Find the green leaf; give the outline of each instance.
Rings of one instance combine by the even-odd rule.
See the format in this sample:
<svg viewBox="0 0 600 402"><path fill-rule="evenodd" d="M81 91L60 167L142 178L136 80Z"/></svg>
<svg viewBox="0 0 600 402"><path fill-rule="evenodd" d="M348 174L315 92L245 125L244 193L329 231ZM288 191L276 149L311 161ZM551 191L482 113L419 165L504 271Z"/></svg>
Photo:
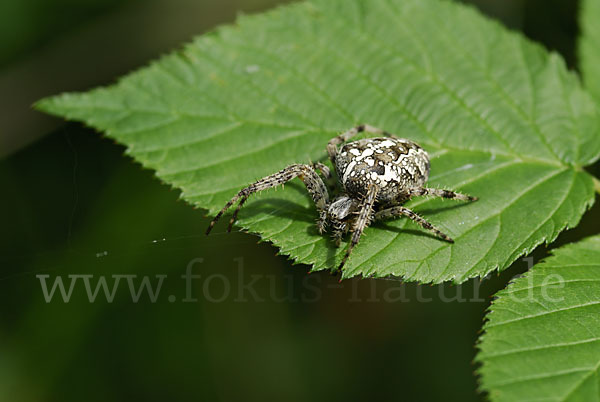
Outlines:
<svg viewBox="0 0 600 402"><path fill-rule="evenodd" d="M579 49L580 67L582 72L584 83L591 94L600 102L600 26L598 22L600 19L600 0L583 0L581 4L579 16L582 34L579 39Z"/></svg>
<svg viewBox="0 0 600 402"><path fill-rule="evenodd" d="M455 244L444 243L403 218L369 227L345 268L343 277L394 275L425 282L462 281L508 265L543 242L552 242L563 228L575 226L594 199L592 178L580 168L596 160L600 154L599 119L594 103L581 88L578 78L566 70L563 60L465 6L437 0L321 0L282 7L265 14L240 18L235 26L222 27L111 86L80 94L67 94L43 100L36 106L44 111L87 123L127 146L127 153L146 167L155 169L159 178L182 190L183 199L214 214L241 188L292 163L306 163L324 158L327 140L362 121L418 142L432 155L430 185L458 190L480 197L480 202L468 204L420 198L407 204L455 239ZM317 214L302 185L295 180L282 191L269 191L251 198L240 214L239 225L271 242L296 261L313 265L314 270L335 268L345 248L336 249L329 238L318 235L315 226Z"/></svg>
<svg viewBox="0 0 600 402"><path fill-rule="evenodd" d="M480 342L477 360L483 364L480 370L483 388L489 392L492 401L600 401L600 235L555 250L553 255L538 265L497 294L498 298L492 303Z"/></svg>

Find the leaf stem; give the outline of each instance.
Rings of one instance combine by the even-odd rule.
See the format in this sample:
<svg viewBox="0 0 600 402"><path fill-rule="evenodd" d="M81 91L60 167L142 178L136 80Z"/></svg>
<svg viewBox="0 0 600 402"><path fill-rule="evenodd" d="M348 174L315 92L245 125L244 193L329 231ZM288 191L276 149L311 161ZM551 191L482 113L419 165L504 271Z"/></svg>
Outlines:
<svg viewBox="0 0 600 402"><path fill-rule="evenodd" d="M594 176L592 176L594 184L595 190L599 195L600 193L600 180Z"/></svg>

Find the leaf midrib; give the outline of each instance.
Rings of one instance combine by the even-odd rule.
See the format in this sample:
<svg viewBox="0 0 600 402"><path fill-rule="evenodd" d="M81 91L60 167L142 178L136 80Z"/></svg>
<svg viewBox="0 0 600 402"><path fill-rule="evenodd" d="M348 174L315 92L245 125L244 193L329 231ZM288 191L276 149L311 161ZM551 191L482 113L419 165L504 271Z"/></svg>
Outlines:
<svg viewBox="0 0 600 402"><path fill-rule="evenodd" d="M483 359L491 359L501 357L509 356L515 354L521 353L534 352L548 349L565 348L600 341L600 337L595 337L587 339L570 342L566 342L554 344L544 345L534 347L530 347L517 349L513 349L497 353L487 353L489 354L482 353L480 357Z"/></svg>
<svg viewBox="0 0 600 402"><path fill-rule="evenodd" d="M522 316L512 319L505 320L505 321L490 323L486 326L486 329L497 327L512 323L535 318L552 314L576 309L583 308L596 305L600 305L600 301L593 301L595 302L584 303L556 309L550 311L546 311L541 313Z"/></svg>
<svg viewBox="0 0 600 402"><path fill-rule="evenodd" d="M287 125L274 121L268 121L244 119L234 119L230 116L220 115L213 115L167 111L135 108L129 108L130 115L136 112L158 114L165 116L176 117L185 116L202 119L220 119L229 121L232 123L238 123L269 127L275 127L298 131L301 130L315 129L315 131L330 132L335 131L331 129L316 127L310 124L308 127L302 126ZM529 163L562 168L573 168L580 169L580 165L574 165L568 164L562 161L555 161L547 159L518 154L512 154L496 150L487 150L463 148L421 140L420 143L424 148L432 148L458 152L468 152L489 154L492 157L500 156L508 159L512 159L517 162ZM100 124L93 126L99 129L103 129L113 136L118 137L115 133L122 135L136 134L156 128L152 127L131 131L125 131L109 127L104 127ZM84 105L74 105L68 107L72 109L95 110L105 110L115 112L122 112L124 109L114 108L103 105L96 105L92 106ZM43 102L38 104L40 108L50 113L58 113L51 108L46 108ZM178 146L183 146L188 145L187 143L183 143ZM134 148L134 144L127 147ZM167 122L166 126L173 122ZM337 131L340 133L343 129Z"/></svg>

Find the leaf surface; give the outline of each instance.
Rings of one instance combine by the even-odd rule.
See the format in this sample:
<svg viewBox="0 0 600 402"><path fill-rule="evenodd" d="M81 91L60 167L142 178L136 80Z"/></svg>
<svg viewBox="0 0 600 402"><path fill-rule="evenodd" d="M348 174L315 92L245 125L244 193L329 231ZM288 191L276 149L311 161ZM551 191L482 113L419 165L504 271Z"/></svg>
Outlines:
<svg viewBox="0 0 600 402"><path fill-rule="evenodd" d="M582 0L580 10L580 24L582 33L579 39L579 49L580 67L583 77L584 83L589 92L600 102L600 26L598 22L600 18L600 0Z"/></svg>
<svg viewBox="0 0 600 402"><path fill-rule="evenodd" d="M483 388L490 392L492 401L600 401L600 235L555 250L554 255L536 266L522 277L497 294L498 298L492 303L480 342L477 360L483 364L480 370Z"/></svg>
<svg viewBox="0 0 600 402"><path fill-rule="evenodd" d="M455 245L440 241L404 219L379 223L369 228L344 269L343 276L397 276L425 282L460 281L509 266L519 256L556 237L562 229L575 226L594 198L592 177L580 169L600 155L599 120L593 101L581 88L578 78L566 70L562 59L462 5L436 0L321 0L282 7L258 16L241 17L235 26L225 26L107 87L80 94L65 94L39 102L39 109L70 119L82 121L126 145L128 154L146 167L156 170L157 177L181 190L183 199L214 214L241 188L288 165L324 159L327 140L360 122L374 125L420 143L432 156L430 186L459 190L480 197L480 202L464 205L450 201L416 199L407 204L456 240ZM317 214L301 183L295 180L282 191L269 191L251 198L240 214L239 225L272 242L295 261L312 265L314 270L335 268L345 248L336 249L329 238L318 235L315 226Z"/></svg>

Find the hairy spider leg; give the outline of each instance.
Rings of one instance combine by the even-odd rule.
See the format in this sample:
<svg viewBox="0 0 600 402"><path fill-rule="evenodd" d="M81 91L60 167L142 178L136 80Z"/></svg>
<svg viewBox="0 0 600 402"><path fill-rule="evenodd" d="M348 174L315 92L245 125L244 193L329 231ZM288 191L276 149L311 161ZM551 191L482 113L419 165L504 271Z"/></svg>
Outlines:
<svg viewBox="0 0 600 402"><path fill-rule="evenodd" d="M442 189L430 188L420 187L422 188L414 188L408 189L409 197L418 196L431 196L449 199L465 201L476 201L479 199L477 197L466 195L449 190Z"/></svg>
<svg viewBox="0 0 600 402"><path fill-rule="evenodd" d="M349 226L348 222L343 221L339 221L332 224L332 237L334 240L336 247L339 247L341 243L342 237L348 232Z"/></svg>
<svg viewBox="0 0 600 402"><path fill-rule="evenodd" d="M329 167L320 162L314 162L310 165L312 166L313 170L319 170L323 176L327 179L331 179L332 176Z"/></svg>
<svg viewBox="0 0 600 402"><path fill-rule="evenodd" d="M372 211L374 206L379 188L372 184L367 190L367 192L358 210L358 216L354 222L352 235L350 244L338 268L341 271L349 257L353 249L359 241L364 230L370 223L370 219L372 215Z"/></svg>
<svg viewBox="0 0 600 402"><path fill-rule="evenodd" d="M263 178L246 187L241 190L229 201L226 204L210 223L206 231L206 235L208 235L217 222L222 216L236 201L240 201L231 219L227 230L230 231L239 211L247 199L251 194L283 184L292 179L298 177L303 181L316 207L320 214L325 210L329 201L329 196L326 187L321 178L310 165L300 164L293 164L276 173Z"/></svg>
<svg viewBox="0 0 600 402"><path fill-rule="evenodd" d="M237 219L238 214L241 209L243 205L249 197L250 193L241 197L241 199L230 220L228 226L227 232L231 232L234 223ZM314 170L319 170L326 178L330 178L331 176L330 170L327 166L322 163L318 162L314 162L309 166ZM323 215L320 210L319 229L320 233L324 233L323 232L325 228L325 224L320 222L322 221L321 216Z"/></svg>
<svg viewBox="0 0 600 402"><path fill-rule="evenodd" d="M399 205L388 208L379 211L375 213L374 220L379 220L403 216L407 217L412 220L419 224L423 228L432 232L437 236L453 244L454 240L434 226L422 217L408 208Z"/></svg>

